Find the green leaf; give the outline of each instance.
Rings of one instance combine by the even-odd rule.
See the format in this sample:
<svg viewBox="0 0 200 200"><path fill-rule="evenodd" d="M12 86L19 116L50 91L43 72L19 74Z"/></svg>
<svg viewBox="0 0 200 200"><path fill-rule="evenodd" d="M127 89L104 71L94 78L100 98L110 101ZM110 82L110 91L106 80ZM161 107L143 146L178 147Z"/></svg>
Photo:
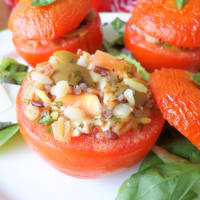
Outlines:
<svg viewBox="0 0 200 200"><path fill-rule="evenodd" d="M118 38L111 44L109 45L112 47L116 45L124 45L124 36L125 22L121 20L121 19L117 17L117 18L114 19L111 23L111 24L115 31L119 34L119 38Z"/></svg>
<svg viewBox="0 0 200 200"><path fill-rule="evenodd" d="M150 77L150 75L141 64L130 55L122 54L115 56L119 59L123 59L131 63L137 68L137 72L146 80L149 81L150 79L149 75Z"/></svg>
<svg viewBox="0 0 200 200"><path fill-rule="evenodd" d="M0 146L1 146L7 142L10 138L18 132L19 128L17 124L12 124L14 125L9 125L9 126L1 130L0 131Z"/></svg>
<svg viewBox="0 0 200 200"><path fill-rule="evenodd" d="M193 81L199 86L200 86L200 72L199 72L195 74L189 73L188 74Z"/></svg>
<svg viewBox="0 0 200 200"><path fill-rule="evenodd" d="M184 159L169 152L163 148L158 146L154 146L152 150L157 156L160 159L165 163L176 162L188 162L188 160Z"/></svg>
<svg viewBox="0 0 200 200"><path fill-rule="evenodd" d="M187 0L176 0L177 6L179 10L183 8L183 7L187 2Z"/></svg>
<svg viewBox="0 0 200 200"><path fill-rule="evenodd" d="M121 20L121 19L117 17L117 18L114 19L111 23L112 27L113 25L114 30L116 30L119 34L123 34L124 33L125 23L125 22Z"/></svg>
<svg viewBox="0 0 200 200"><path fill-rule="evenodd" d="M54 3L56 0L32 0L31 6L44 6Z"/></svg>
<svg viewBox="0 0 200 200"><path fill-rule="evenodd" d="M163 164L164 162L156 156L156 154L152 152L150 152L145 158L140 166L139 171L145 170L146 169L150 167L157 166L155 165Z"/></svg>
<svg viewBox="0 0 200 200"><path fill-rule="evenodd" d="M17 84L22 84L22 82L26 76L27 74L28 67L22 64L17 63L14 59L10 58L3 57L0 64L0 80L4 82L7 82Z"/></svg>
<svg viewBox="0 0 200 200"><path fill-rule="evenodd" d="M191 162L194 163L200 164L200 150L196 147L187 139L180 133L174 128L166 124L162 132L161 136L159 139L158 144L166 149L167 151L185 159L186 159Z"/></svg>
<svg viewBox="0 0 200 200"><path fill-rule="evenodd" d="M40 124L45 125L49 125L53 123L54 121L50 115L49 111L45 111L47 112L44 112L40 119L39 118L37 122Z"/></svg>
<svg viewBox="0 0 200 200"><path fill-rule="evenodd" d="M191 199L190 200L194 199L197 195L192 189L195 185L200 179L200 165L192 164L188 163L174 162L176 163L161 164L148 168L135 174L124 183L121 187L118 193L116 200L184 200L189 200L188 195Z"/></svg>

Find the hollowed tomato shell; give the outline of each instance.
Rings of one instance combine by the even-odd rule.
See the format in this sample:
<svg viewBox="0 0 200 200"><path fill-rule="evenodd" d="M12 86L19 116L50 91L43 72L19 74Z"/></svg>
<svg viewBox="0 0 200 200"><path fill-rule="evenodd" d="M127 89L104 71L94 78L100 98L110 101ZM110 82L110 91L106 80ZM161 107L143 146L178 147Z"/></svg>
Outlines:
<svg viewBox="0 0 200 200"><path fill-rule="evenodd" d="M123 168L127 168L132 166L142 159L151 149L154 145L161 132L164 122L163 118L159 112L152 112L151 115L152 122L144 127L142 130L133 131L121 136L116 140L100 139L97 138L95 133L86 135L83 134L79 137L72 137L70 142L60 142L55 140L52 134L47 134L46 131L50 128L47 126L43 126L37 123L37 120L31 121L25 116L24 112L26 104L23 95L27 87L29 87L30 81L26 78L18 93L17 102L17 116L20 129L23 136L32 149L34 150L51 165L62 172L75 177L86 178L96 177L108 172Z"/></svg>

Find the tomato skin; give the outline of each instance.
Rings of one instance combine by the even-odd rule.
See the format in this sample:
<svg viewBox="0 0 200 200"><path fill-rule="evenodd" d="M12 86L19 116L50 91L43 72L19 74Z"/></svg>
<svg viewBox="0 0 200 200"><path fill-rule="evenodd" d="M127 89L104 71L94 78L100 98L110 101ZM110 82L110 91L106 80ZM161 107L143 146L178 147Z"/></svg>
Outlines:
<svg viewBox="0 0 200 200"><path fill-rule="evenodd" d="M109 11L116 12L132 12L133 7L135 4L136 0L92 0L92 6L99 12L111 12Z"/></svg>
<svg viewBox="0 0 200 200"><path fill-rule="evenodd" d="M96 11L101 12L110 12L111 10L111 6L110 8L111 2L111 0L92 0L92 4L93 8L95 8Z"/></svg>
<svg viewBox="0 0 200 200"><path fill-rule="evenodd" d="M151 43L145 40L144 36L139 34L138 32L131 27L133 23L132 22L132 16L131 18L126 25L125 32L125 47L130 50L137 60L141 62L141 63L147 70L151 72L155 69L166 68L175 68L191 70L196 71L200 68L200 49L192 50L190 50L174 49Z"/></svg>
<svg viewBox="0 0 200 200"><path fill-rule="evenodd" d="M81 178L90 178L99 176L107 172L110 172L117 169L130 167L142 159L151 149L159 136L164 123L164 121L160 113L152 113L151 117L152 121L149 125L145 126L143 130L125 134L116 140L97 139L95 134L83 135L83 134L79 137L71 138L71 142L67 143L56 141L52 135L46 133L49 127L43 126L37 123L37 120L31 121L25 116L23 111L26 105L24 101L23 93L30 83L27 77L19 91L17 99L17 117L21 133L27 142L37 153L53 166L64 173Z"/></svg>
<svg viewBox="0 0 200 200"><path fill-rule="evenodd" d="M165 119L189 140L198 148L200 149L200 128L199 124L200 118L200 100L199 102L200 96L200 89L198 85L193 81L187 71L178 69L162 69L155 72L151 73L150 80L150 85L152 93L157 104L163 115L164 119Z"/></svg>
<svg viewBox="0 0 200 200"><path fill-rule="evenodd" d="M70 0L57 0L53 3L46 6L35 6L37 7L31 6L32 0L20 0L16 6L13 10L10 16L8 24L9 29L12 31L14 36L23 39L46 40L53 40L58 38L64 34L69 33L77 28L85 17L87 16L92 7L90 0L78 0L74 1Z"/></svg>
<svg viewBox="0 0 200 200"><path fill-rule="evenodd" d="M199 0L190 0L185 3L182 9L177 9L177 0L139 0L136 5L132 13L132 18L133 24L135 24L139 29L143 31L147 34L151 36L159 39L171 45L183 47L195 47L200 48L200 5Z"/></svg>
<svg viewBox="0 0 200 200"><path fill-rule="evenodd" d="M20 39L20 38L13 37L13 42L19 55L25 59L31 66L35 66L37 63L47 61L48 59L53 53L54 52L58 50L67 50L76 53L78 49L81 49L88 52L93 53L98 49L100 49L102 45L103 36L102 35L100 18L98 13L94 11L92 11L95 16L93 20L92 21L88 21L86 25L79 30L78 31L74 31L75 36L70 36L69 38L65 37L52 41L47 41L46 44L40 44L35 46L35 44L33 43L29 43L29 41ZM86 34L80 37L77 37L76 34L77 32L79 35L79 32L82 32Z"/></svg>

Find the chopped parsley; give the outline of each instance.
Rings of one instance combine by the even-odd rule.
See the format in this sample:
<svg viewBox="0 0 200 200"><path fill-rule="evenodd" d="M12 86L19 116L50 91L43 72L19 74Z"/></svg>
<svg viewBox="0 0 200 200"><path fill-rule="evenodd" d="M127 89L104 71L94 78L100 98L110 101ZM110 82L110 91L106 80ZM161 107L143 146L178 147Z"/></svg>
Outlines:
<svg viewBox="0 0 200 200"><path fill-rule="evenodd" d="M117 123L121 123L121 119L117 117L113 116L111 119Z"/></svg>
<svg viewBox="0 0 200 200"><path fill-rule="evenodd" d="M53 123L54 121L52 117L50 115L49 111L45 111L45 113L44 111L40 119L39 118L37 122L40 124L45 125L49 125Z"/></svg>

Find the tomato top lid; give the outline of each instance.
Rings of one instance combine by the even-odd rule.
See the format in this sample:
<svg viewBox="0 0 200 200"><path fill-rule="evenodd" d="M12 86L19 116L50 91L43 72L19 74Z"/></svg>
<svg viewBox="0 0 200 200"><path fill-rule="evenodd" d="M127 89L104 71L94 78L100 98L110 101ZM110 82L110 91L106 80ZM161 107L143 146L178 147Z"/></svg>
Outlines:
<svg viewBox="0 0 200 200"><path fill-rule="evenodd" d="M91 0L57 0L49 5L43 6L32 6L31 4L32 0L21 0L13 10L10 17L8 25L9 29L14 33L14 37L18 37L22 39L37 39L52 40L57 38L64 34L68 33L76 29L87 15L91 9Z"/></svg>
<svg viewBox="0 0 200 200"><path fill-rule="evenodd" d="M161 111L165 120L166 120L179 131L189 140L196 146L200 149L200 100L199 102L200 96L200 87L195 83L194 78L194 74L188 72L184 70L176 69L163 69L152 73L150 77L151 78L150 85L154 99L156 100L157 105Z"/></svg>
<svg viewBox="0 0 200 200"><path fill-rule="evenodd" d="M171 45L185 47L200 47L200 5L199 0L190 0L180 3L182 1L174 0L154 0L150 1L146 0L138 0L137 4L133 11L132 16L132 23L140 29L146 33L151 36L159 39Z"/></svg>

